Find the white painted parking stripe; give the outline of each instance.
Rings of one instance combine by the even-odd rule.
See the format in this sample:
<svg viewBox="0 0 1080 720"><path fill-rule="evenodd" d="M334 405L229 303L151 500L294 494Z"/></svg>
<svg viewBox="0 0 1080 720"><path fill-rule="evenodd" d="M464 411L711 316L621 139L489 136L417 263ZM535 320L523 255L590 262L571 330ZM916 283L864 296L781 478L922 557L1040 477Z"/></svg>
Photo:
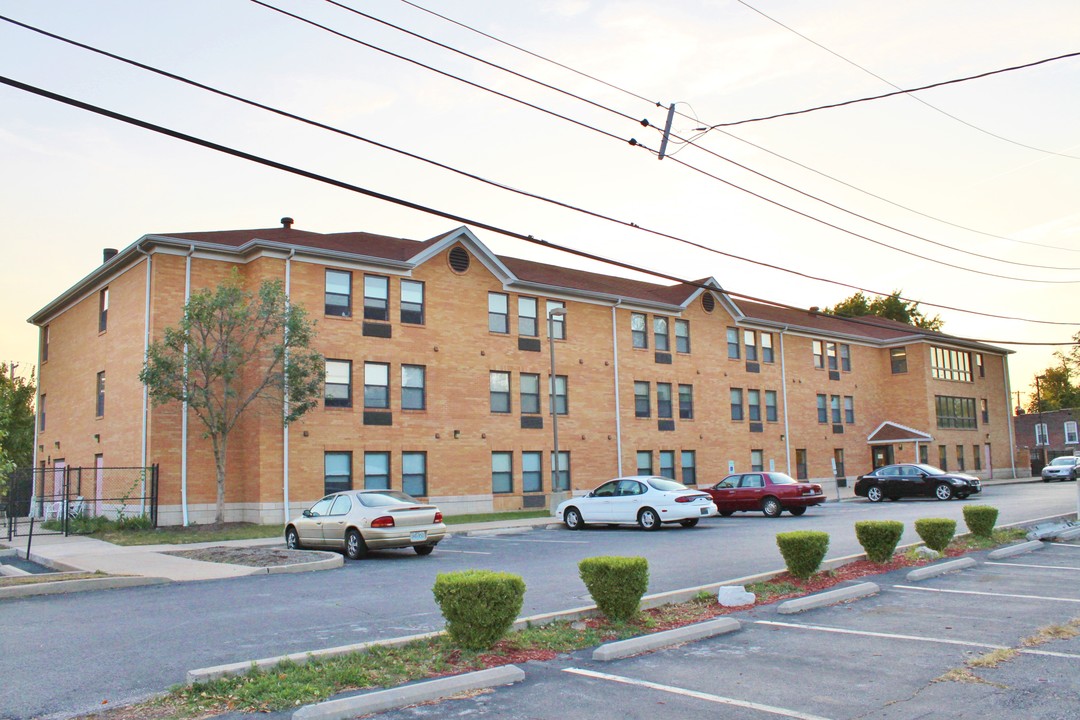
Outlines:
<svg viewBox="0 0 1080 720"><path fill-rule="evenodd" d="M554 540L543 540L529 539L522 537L511 537L489 536L481 535L479 536L459 536L458 539L480 540L510 542L550 543L563 544L590 544L586 541Z"/></svg>
<svg viewBox="0 0 1080 720"><path fill-rule="evenodd" d="M1009 563L986 561L984 565L994 565L1018 567L1030 568L1053 569L1058 570L1075 571L1080 572L1080 567L1054 566L1035 564Z"/></svg>
<svg viewBox="0 0 1080 720"><path fill-rule="evenodd" d="M702 692L615 675L576 668L566 668L562 671L578 675L656 690L721 704L745 708L799 720L829 720L823 717L793 710L720 696Z"/></svg>
<svg viewBox="0 0 1080 720"><path fill-rule="evenodd" d="M489 555L494 554L490 552L478 551L471 551L455 550L440 548L439 550L440 554L443 553L471 554L484 555Z"/></svg>
<svg viewBox="0 0 1080 720"><path fill-rule="evenodd" d="M1001 597L1074 603L1080 603L1080 599L1076 598L1065 598L1049 596L1041 596L1021 594L995 593L976 591L956 590L920 587L901 585L895 585L893 589L901 589L928 592L935 592L949 594L954 594L971 595L993 597Z"/></svg>
<svg viewBox="0 0 1080 720"><path fill-rule="evenodd" d="M1075 549L1080 549L1080 545L1070 543L1056 542L1049 543L1053 546L1062 547L1067 547Z"/></svg>

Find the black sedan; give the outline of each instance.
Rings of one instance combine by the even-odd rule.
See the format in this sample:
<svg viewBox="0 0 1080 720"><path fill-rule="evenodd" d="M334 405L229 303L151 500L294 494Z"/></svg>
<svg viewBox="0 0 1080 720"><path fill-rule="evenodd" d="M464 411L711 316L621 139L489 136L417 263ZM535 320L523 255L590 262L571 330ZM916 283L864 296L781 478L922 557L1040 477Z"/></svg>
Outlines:
<svg viewBox="0 0 1080 720"><path fill-rule="evenodd" d="M961 499L981 492L981 485L979 479L973 476L961 473L951 473L930 465L920 464L896 464L881 467L859 478L855 485L854 491L857 496L865 497L872 502L879 502L886 498L894 500L904 497L920 496L935 497L940 500Z"/></svg>

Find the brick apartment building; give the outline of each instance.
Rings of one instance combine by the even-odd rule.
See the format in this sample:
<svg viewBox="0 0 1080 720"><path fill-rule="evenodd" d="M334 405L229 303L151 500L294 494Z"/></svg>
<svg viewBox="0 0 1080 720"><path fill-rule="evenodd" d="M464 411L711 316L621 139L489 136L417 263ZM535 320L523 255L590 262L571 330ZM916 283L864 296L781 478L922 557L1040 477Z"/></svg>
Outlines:
<svg viewBox="0 0 1080 720"><path fill-rule="evenodd" d="M41 332L36 468L160 465L159 523L212 522L216 477L211 450L194 417L186 429L179 403L153 407L138 379L147 342L178 322L188 292L216 285L235 266L252 288L265 278L282 278L292 299L318 319L315 348L327 358L325 403L284 429L276 412L247 415L229 442L227 519L278 523L333 489L390 486L435 501L448 513L548 506L567 492L582 491L619 474L660 473L690 484L715 483L731 470L773 469L830 485L888 462L919 460L988 477L1014 474L1006 350L881 319L850 320L730 298L715 280L665 286L495 255L464 227L423 242L362 233L323 234L301 231L284 218L282 228L146 235L116 254L29 319ZM550 324L554 333L559 472L552 474L553 428L550 413Z"/></svg>
<svg viewBox="0 0 1080 720"><path fill-rule="evenodd" d="M1033 475L1037 475L1045 464L1057 457L1080 454L1080 432L1077 427L1080 420L1080 409L1072 408L1036 413L1022 413L1014 416L1013 421L1017 447L1028 450L1031 458L1031 470Z"/></svg>

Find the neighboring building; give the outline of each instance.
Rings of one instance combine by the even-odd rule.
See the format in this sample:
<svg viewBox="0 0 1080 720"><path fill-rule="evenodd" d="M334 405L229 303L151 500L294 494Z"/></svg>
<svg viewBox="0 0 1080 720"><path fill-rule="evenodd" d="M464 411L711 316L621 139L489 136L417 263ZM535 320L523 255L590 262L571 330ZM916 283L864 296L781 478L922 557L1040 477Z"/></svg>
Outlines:
<svg viewBox="0 0 1080 720"><path fill-rule="evenodd" d="M1080 454L1080 434L1077 429L1080 418L1080 409L1073 408L1036 413L1019 414L1014 416L1013 422L1017 447L1025 449L1030 453L1032 474L1037 476L1045 464L1057 457L1068 455Z"/></svg>
<svg viewBox="0 0 1080 720"><path fill-rule="evenodd" d="M229 441L227 519L277 523L333 489L392 486L436 502L448 513L540 507L620 474L656 473L691 484L717 483L729 470L773 469L828 484L887 462L919 460L987 476L1013 475L1006 350L877 318L852 320L731 298L714 279L667 286L494 255L465 227L423 242L362 233L321 234L296 230L286 218L283 228L146 235L107 261L29 320L41 328L37 467L160 464L159 522L213 521L216 476L210 447L193 416L185 436L179 404L150 407L138 378L147 342L178 321L190 291L214 286L235 266L253 286L264 278L283 278L292 298L318 319L316 347L327 358L325 403L285 429L274 411L246 417ZM560 470L552 474L553 427L549 409L549 312L553 311Z"/></svg>

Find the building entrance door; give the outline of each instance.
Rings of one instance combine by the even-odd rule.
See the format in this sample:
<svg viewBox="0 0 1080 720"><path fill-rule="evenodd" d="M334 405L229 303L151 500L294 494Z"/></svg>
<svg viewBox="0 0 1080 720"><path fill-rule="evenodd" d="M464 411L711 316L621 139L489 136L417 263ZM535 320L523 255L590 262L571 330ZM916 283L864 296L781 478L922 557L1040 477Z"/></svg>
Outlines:
<svg viewBox="0 0 1080 720"><path fill-rule="evenodd" d="M894 464L894 453L892 445L878 445L872 447L872 464L874 469L887 465Z"/></svg>

